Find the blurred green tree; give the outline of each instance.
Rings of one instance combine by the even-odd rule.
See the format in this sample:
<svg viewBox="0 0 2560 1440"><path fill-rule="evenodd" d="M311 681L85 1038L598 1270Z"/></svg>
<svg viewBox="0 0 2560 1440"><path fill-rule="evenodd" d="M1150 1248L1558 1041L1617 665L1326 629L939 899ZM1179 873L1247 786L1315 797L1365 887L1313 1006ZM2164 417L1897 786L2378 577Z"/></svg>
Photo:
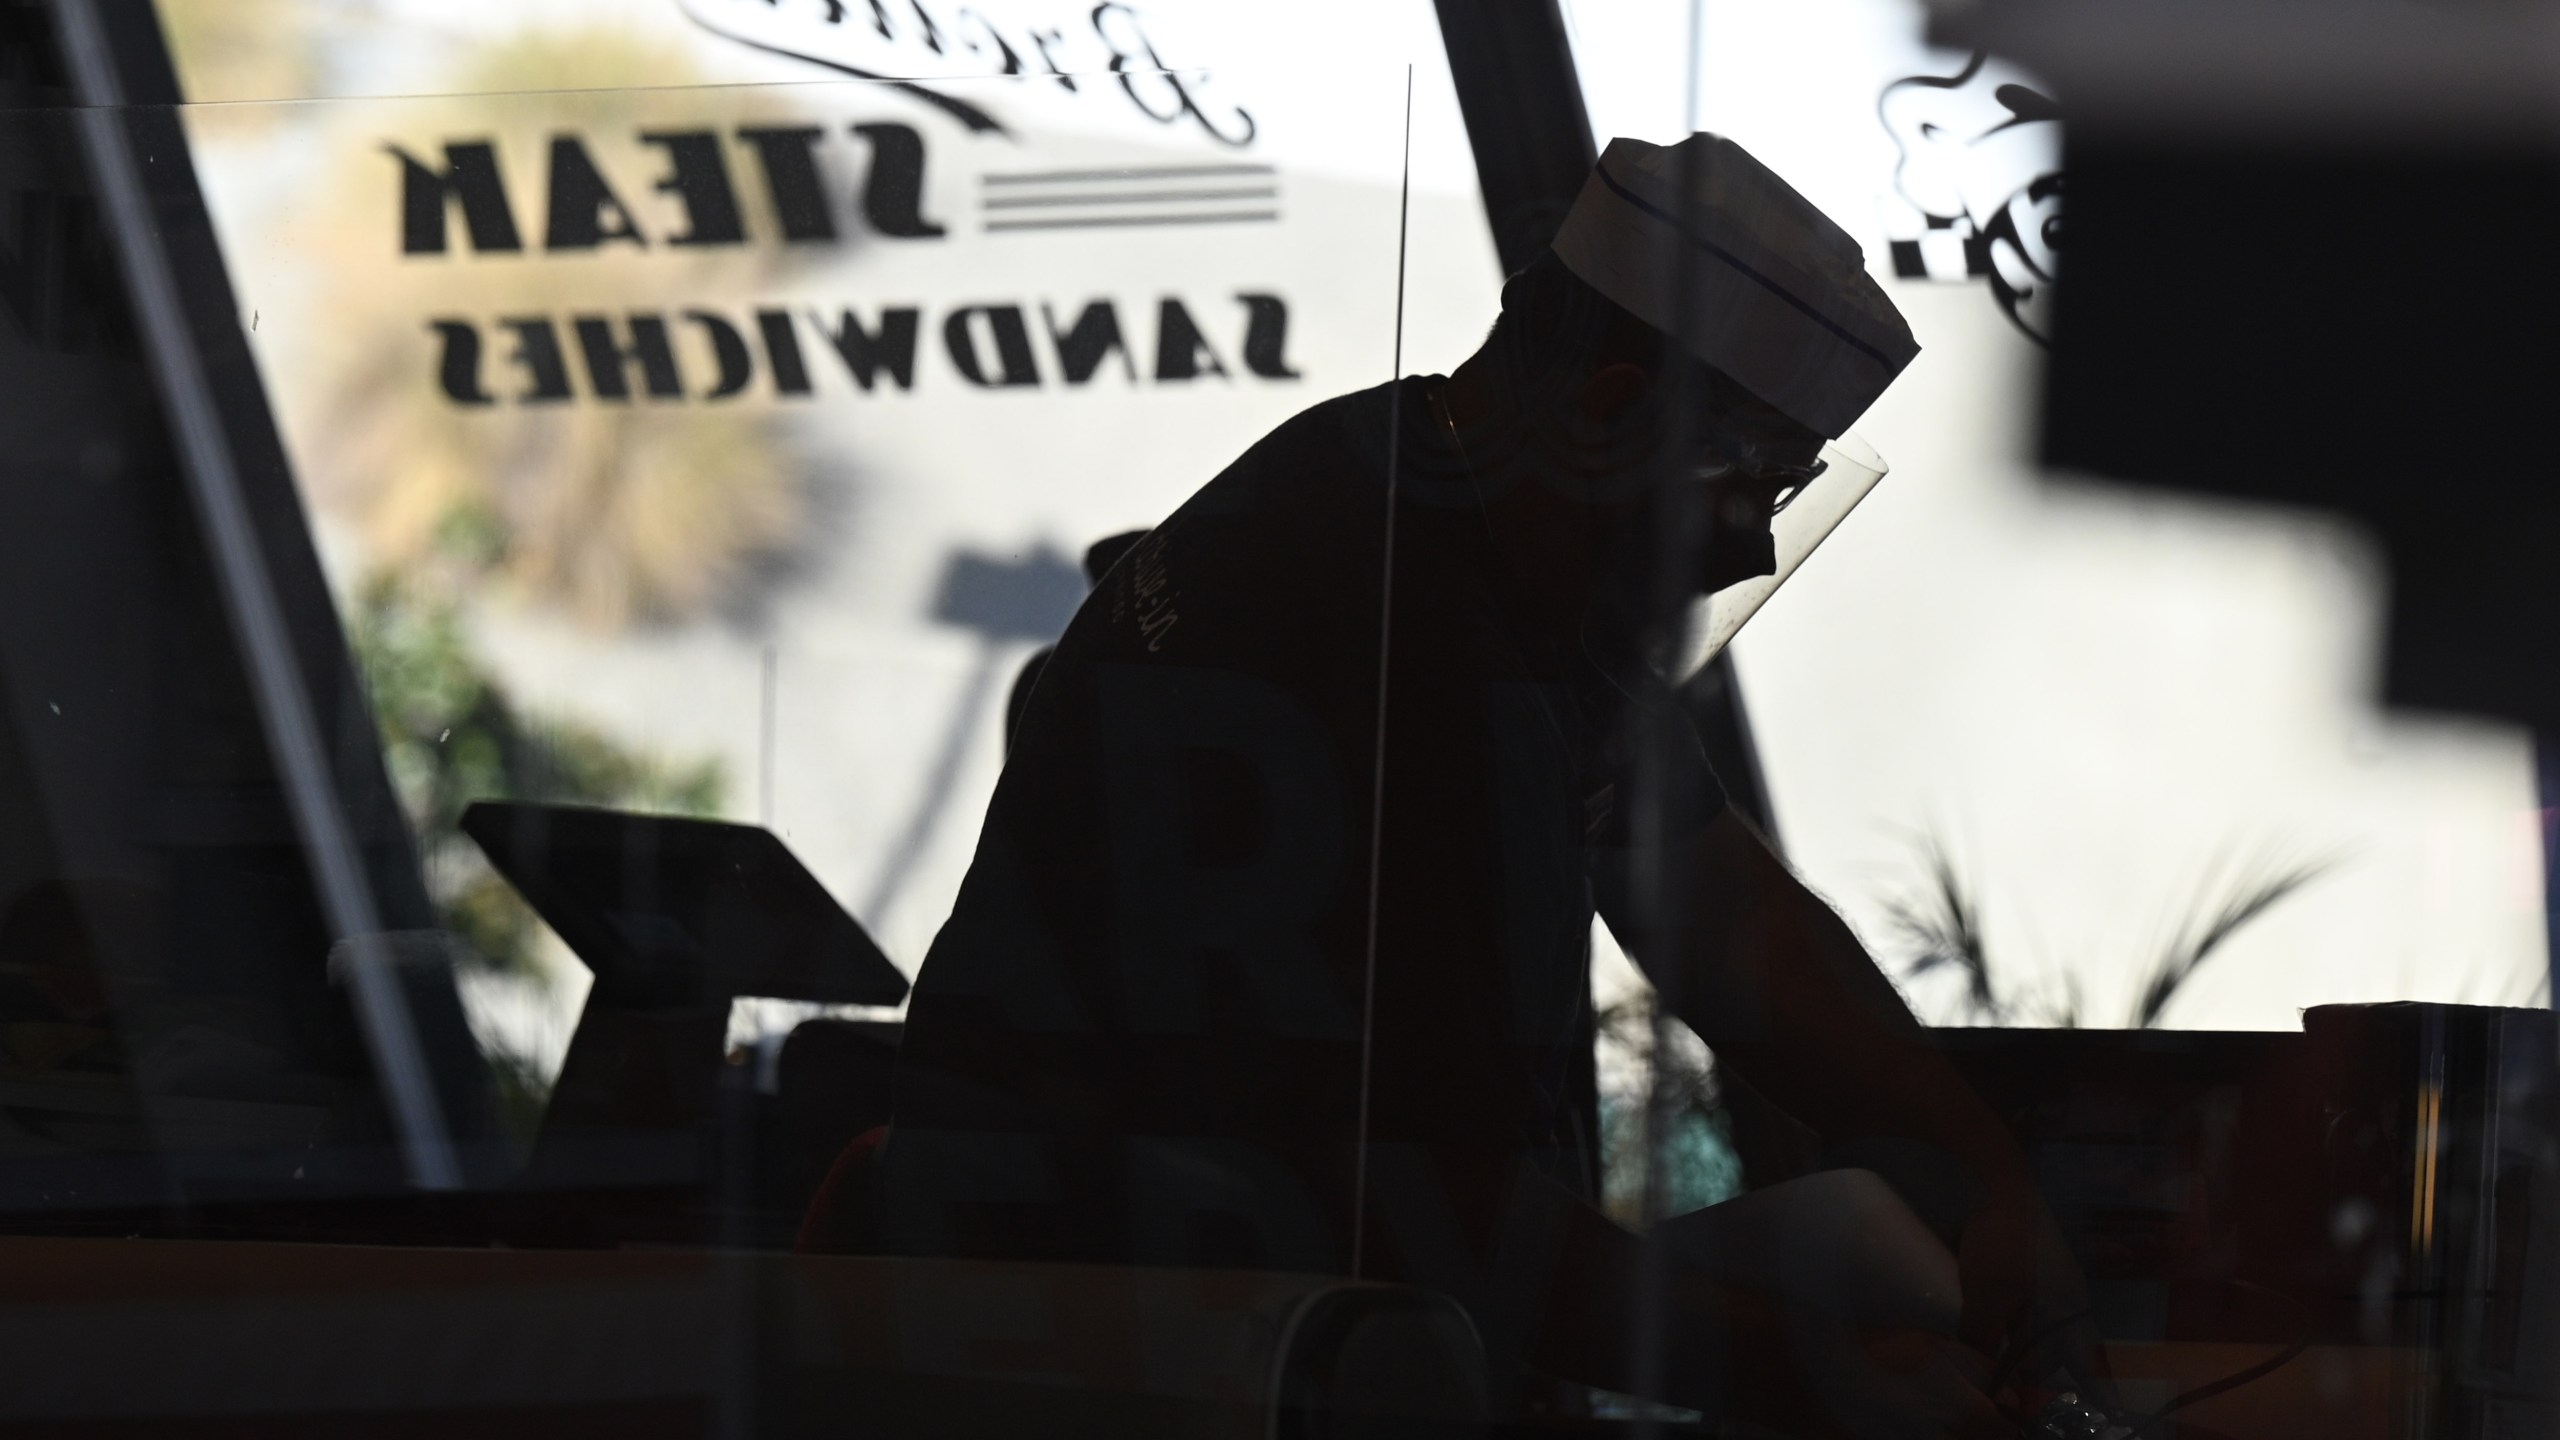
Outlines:
<svg viewBox="0 0 2560 1440"><path fill-rule="evenodd" d="M466 937L491 969L538 979L538 921L458 827L464 809L477 800L528 800L690 815L714 815L722 804L726 781L716 759L672 760L636 751L579 722L531 716L517 705L471 648L456 603L402 572L382 571L360 586L348 620L349 639L374 704L391 779L417 836L429 888L446 928Z"/></svg>

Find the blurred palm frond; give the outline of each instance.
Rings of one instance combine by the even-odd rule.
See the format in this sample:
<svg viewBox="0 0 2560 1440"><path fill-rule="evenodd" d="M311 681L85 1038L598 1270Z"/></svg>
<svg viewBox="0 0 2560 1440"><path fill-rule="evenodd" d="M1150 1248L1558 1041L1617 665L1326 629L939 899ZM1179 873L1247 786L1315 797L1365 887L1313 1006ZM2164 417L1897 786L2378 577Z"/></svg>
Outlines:
<svg viewBox="0 0 2560 1440"><path fill-rule="evenodd" d="M2195 912L2205 917L2202 923L2186 929L2157 960L2136 999L2132 1016L2134 1028L2153 1028L2168 1005L2231 935L2328 871L2335 862L2332 856L2283 865L2260 862L2242 875L2217 906Z"/></svg>
<svg viewBox="0 0 2560 1440"><path fill-rule="evenodd" d="M504 263L399 260L386 254L384 127L396 116L395 140L429 154L435 134L493 131L518 149L544 130L577 131L598 148L623 143L664 98L639 88L680 82L692 73L682 53L610 25L520 31L466 53L450 83L453 98L334 107L318 123L337 127L326 207L263 239L306 274L307 312L265 315L280 408L311 501L361 543L366 564L441 579L458 595L500 594L605 631L750 609L824 537L818 482L778 409L751 393L719 405L605 404L459 406L437 384L438 346L427 317L476 317L486 330L488 384L511 392L504 334L489 317L551 317L565 335L571 313L668 314L762 292L779 271L800 261L763 247L694 250L615 245L605 252L506 258ZM523 164L507 172L518 215L541 215L540 170ZM789 96L719 101L764 119L782 119Z"/></svg>
<svg viewBox="0 0 2560 1440"><path fill-rule="evenodd" d="M1951 970L1962 977L1962 1003L1968 1019L1994 1025L2025 1023L2052 1028L2076 1028L2089 1014L2080 975L2065 970L2043 992L2024 992L1996 966L1985 939L1979 901L1934 836L1920 841L1925 879L1918 895L1887 899L1884 913L1906 948L1905 980ZM2194 916L2145 970L2124 1022L2130 1028L2154 1028L2172 1002L2234 934L2333 869L2337 856L2286 863L2263 859L2242 870L2226 894L2189 912ZM2207 897L2222 867L2217 863L2206 871Z"/></svg>
<svg viewBox="0 0 2560 1440"><path fill-rule="evenodd" d="M1977 908L1957 875L1946 850L1932 839L1922 841L1929 883L1921 898L1888 900L1885 909L1896 931L1915 948L1904 975L1911 979L1945 968L1962 974L1968 1003L1977 1016L1997 1022L2005 1013L1986 956Z"/></svg>
<svg viewBox="0 0 2560 1440"><path fill-rule="evenodd" d="M158 0L157 12L187 99L193 103L294 100L311 94L321 65L315 27L294 15L290 0Z"/></svg>

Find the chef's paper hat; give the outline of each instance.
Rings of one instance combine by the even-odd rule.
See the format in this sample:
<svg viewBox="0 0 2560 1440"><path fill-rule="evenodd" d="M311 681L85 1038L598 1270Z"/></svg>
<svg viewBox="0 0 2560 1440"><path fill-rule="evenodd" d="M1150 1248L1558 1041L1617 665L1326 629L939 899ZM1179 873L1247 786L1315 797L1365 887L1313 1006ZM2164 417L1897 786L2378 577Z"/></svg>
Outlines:
<svg viewBox="0 0 2560 1440"><path fill-rule="evenodd" d="M1611 141L1552 243L1556 254L1577 277L1791 418L1827 437L1838 437L1867 409L1920 350L1905 321L1869 274L1857 243L1790 186L1728 138L1700 132L1669 148L1623 138Z"/></svg>

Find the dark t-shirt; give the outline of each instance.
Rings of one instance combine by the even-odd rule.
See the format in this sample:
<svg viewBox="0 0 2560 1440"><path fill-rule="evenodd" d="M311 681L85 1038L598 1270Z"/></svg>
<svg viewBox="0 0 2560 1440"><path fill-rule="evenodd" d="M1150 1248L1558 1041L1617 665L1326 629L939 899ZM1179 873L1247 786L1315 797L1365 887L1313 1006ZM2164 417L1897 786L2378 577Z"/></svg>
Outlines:
<svg viewBox="0 0 2560 1440"><path fill-rule="evenodd" d="M1507 614L1503 570L1461 460L1430 416L1423 379L1318 404L1256 444L1117 564L1069 626L1034 688L955 908L919 974L906 1027L895 1125L882 1161L881 1213L891 1248L926 1253L1340 1270L1346 1264L1357 1186L1376 1194L1414 1164L1433 1170L1456 1212L1494 1201L1471 1193L1523 1164L1583 1187L1587 1139L1569 1093L1586 1024L1592 870L1614 827L1624 698L1575 647L1536 644ZM1393 575L1387 565L1390 427L1401 433ZM1703 823L1722 800L1701 772L1683 823Z"/></svg>

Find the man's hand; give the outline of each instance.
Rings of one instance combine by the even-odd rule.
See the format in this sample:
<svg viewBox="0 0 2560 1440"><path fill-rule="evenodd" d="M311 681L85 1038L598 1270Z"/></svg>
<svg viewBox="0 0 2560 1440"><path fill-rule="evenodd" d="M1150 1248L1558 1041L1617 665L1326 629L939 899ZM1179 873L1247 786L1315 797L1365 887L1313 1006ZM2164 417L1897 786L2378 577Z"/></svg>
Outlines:
<svg viewBox="0 0 2560 1440"><path fill-rule="evenodd" d="M2010 1440L2016 1429L1983 1392L1993 1364L1970 1346L1924 1330L1876 1331L1860 1339L1867 1366L1865 1385L1868 1403L1850 1430L1862 1440L1945 1440Z"/></svg>
<svg viewBox="0 0 2560 1440"><path fill-rule="evenodd" d="M2001 1180L1964 1228L1957 1254L1962 1297L1961 1337L1972 1348L1995 1359L1994 1387L2033 1385L2063 1373L2081 1385L2103 1386L2103 1375L2086 1320L2089 1307L2085 1283L2052 1215L2030 1181L2022 1176Z"/></svg>
<svg viewBox="0 0 2560 1440"><path fill-rule="evenodd" d="M1645 935L1630 890L1601 887L1604 914L1656 981L1667 1005L1705 1039L1718 1057L1780 1107L1825 1135L1916 1141L1945 1156L1984 1184L1987 1200L1963 1232L1956 1256L1961 1296L1960 1339L1992 1360L1986 1383L1996 1391L2037 1387L2062 1374L2103 1399L2107 1388L2083 1322L2088 1305L2076 1264L2037 1192L2015 1139L1935 1047L1894 987L1843 920L1794 876L1749 825L1728 811L1687 841L1680 863L1689 883L1685 923L1676 948Z"/></svg>

